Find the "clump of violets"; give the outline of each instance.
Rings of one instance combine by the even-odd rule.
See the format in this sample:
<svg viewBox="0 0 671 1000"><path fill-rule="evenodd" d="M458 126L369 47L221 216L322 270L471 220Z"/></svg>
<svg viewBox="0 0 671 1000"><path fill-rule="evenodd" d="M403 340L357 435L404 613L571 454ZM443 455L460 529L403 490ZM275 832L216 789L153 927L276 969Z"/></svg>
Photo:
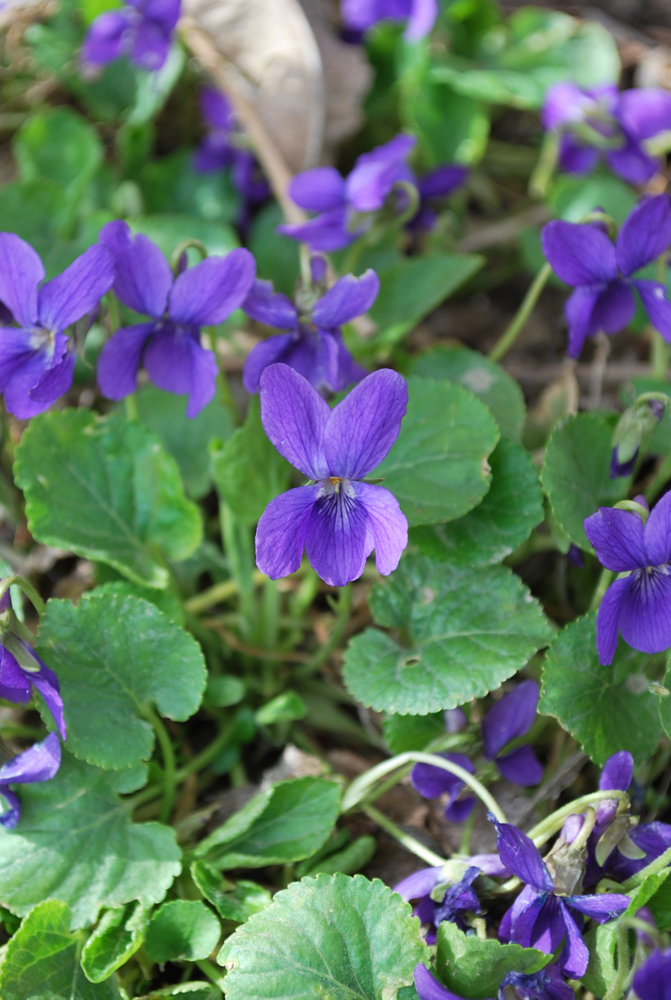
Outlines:
<svg viewBox="0 0 671 1000"><path fill-rule="evenodd" d="M34 745L0 767L0 799L5 801L7 808L0 815L0 825L7 829L13 829L18 823L20 816L20 800L10 786L17 784L35 783L49 780L54 777L59 768L61 759L61 746L57 733L51 733L40 743Z"/></svg>
<svg viewBox="0 0 671 1000"><path fill-rule="evenodd" d="M82 58L85 64L102 66L124 56L140 68L151 71L156 71L162 68L166 61L180 13L181 0L129 0L128 4L118 9L105 11L96 18L89 27L82 46Z"/></svg>
<svg viewBox="0 0 671 1000"><path fill-rule="evenodd" d="M40 258L30 245L13 233L0 233L0 301L5 307L0 334L0 387L7 410L18 418L26 419L45 411L71 387L75 360L75 350L65 330L95 308L114 280L114 261L108 250L101 246L92 246L59 275L41 285L45 272Z"/></svg>
<svg viewBox="0 0 671 1000"><path fill-rule="evenodd" d="M557 276L576 289L566 302L565 312L569 328L569 355L576 358L581 352L585 339L601 331L611 335L625 328L634 316L636 305L634 290L638 293L652 323L665 339L671 341L671 303L667 300L665 287L661 282L631 277L638 271L665 254L671 244L671 197L664 194L644 199L630 214L622 226L614 244L600 222L574 223L556 220L547 224L542 230L542 242L544 253Z"/></svg>
<svg viewBox="0 0 671 1000"><path fill-rule="evenodd" d="M606 568L621 575L610 585L601 602L597 617L597 646L600 662L605 665L612 663L620 633L627 644L644 653L659 653L671 647L671 493L666 493L649 514L644 496L636 497L637 510L602 507L584 521L585 530L601 564Z"/></svg>
<svg viewBox="0 0 671 1000"><path fill-rule="evenodd" d="M200 327L221 323L242 303L250 290L255 276L255 262L249 250L237 248L224 257L211 256L184 271L185 254L181 258L176 277L161 250L147 237L141 234L133 237L125 221L114 221L102 228L99 240L111 252L114 262L114 292L128 308L151 317L149 321L124 327L116 331L103 347L98 363L98 382L103 395L118 401L136 390L138 369L143 365L151 381L165 391L188 396L186 415L192 419L213 398L218 367L214 353L200 345Z"/></svg>
<svg viewBox="0 0 671 1000"><path fill-rule="evenodd" d="M484 716L481 726L485 756L495 763L504 778L523 787L539 784L543 776L543 769L530 745L520 746L506 754L501 752L513 741L527 734L534 722L540 694L538 684L531 679L518 685L494 704ZM410 776L412 784L423 797L433 799L447 793L448 799L445 811L446 818L453 822L465 822L476 804L473 796L459 797L465 785L459 777L433 765L420 763L414 765ZM476 772L473 763L465 754L448 753L440 755L471 773ZM458 733L466 724L465 714L459 709L449 713L449 731Z"/></svg>
<svg viewBox="0 0 671 1000"><path fill-rule="evenodd" d="M632 89L620 93L614 84L583 90L571 83L563 82L548 89L542 114L544 128L559 133L559 166L564 172L582 174L592 170L603 156L612 170L628 182L639 184L645 183L661 169L660 159L647 152L646 141L671 128L671 93L660 88Z"/></svg>
<svg viewBox="0 0 671 1000"><path fill-rule="evenodd" d="M574 991L562 976L556 965L548 965L544 969L532 974L509 972L502 978L496 1000L510 1000L511 993L517 1000L574 1000L575 996ZM414 984L420 1000L464 1000L437 980L424 964L418 964L414 971ZM657 998L645 997L640 1000L657 1000Z"/></svg>
<svg viewBox="0 0 671 1000"><path fill-rule="evenodd" d="M287 332L269 338L256 345L246 359L242 382L249 393L258 392L262 372L271 364L279 362L290 366L321 392L335 392L361 380L367 372L354 361L343 340L342 326L368 310L376 299L380 285L377 275L370 269L358 278L351 275L344 275L327 291L317 297L321 287L321 258L312 258L313 286L299 290L296 306L283 293L275 293L271 282L256 280L242 307L249 316L257 321Z"/></svg>
<svg viewBox="0 0 671 1000"><path fill-rule="evenodd" d="M311 565L326 584L342 587L362 574L367 556L375 549L377 570L384 576L394 571L408 540L408 522L391 491L365 481L365 477L381 463L399 434L408 399L405 380L398 373L384 369L367 376L332 410L306 379L285 364L274 364L264 370L260 384L261 418L266 433L279 453L311 480L310 484L289 490L272 500L259 521L256 534L256 556L258 568L273 580L298 570L304 548Z"/></svg>
<svg viewBox="0 0 671 1000"><path fill-rule="evenodd" d="M407 21L405 36L409 41L415 41L424 37L431 32L438 13L437 0L342 0L341 11L343 21L347 28L356 31L365 31L380 21L389 19Z"/></svg>

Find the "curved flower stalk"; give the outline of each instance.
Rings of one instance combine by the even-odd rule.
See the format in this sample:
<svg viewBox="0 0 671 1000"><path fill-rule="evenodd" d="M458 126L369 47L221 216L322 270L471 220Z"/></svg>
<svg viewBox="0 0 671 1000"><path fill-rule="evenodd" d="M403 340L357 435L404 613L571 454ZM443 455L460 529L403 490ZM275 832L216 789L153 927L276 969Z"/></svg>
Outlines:
<svg viewBox="0 0 671 1000"><path fill-rule="evenodd" d="M96 66L102 66L126 55L134 64L145 70L156 71L162 68L168 56L172 39L180 14L181 0L129 0L128 4L119 9L104 12L91 23L82 46L82 58L85 63Z"/></svg>
<svg viewBox="0 0 671 1000"><path fill-rule="evenodd" d="M40 258L30 245L12 233L0 233L0 300L5 308L0 329L0 388L8 411L20 419L27 419L45 411L71 387L76 354L65 330L96 307L102 297L111 287L114 277L114 261L108 250L100 246L92 246L59 275L41 285L45 272Z"/></svg>
<svg viewBox="0 0 671 1000"><path fill-rule="evenodd" d="M273 364L264 371L260 383L261 417L264 429L278 452L315 483L289 490L271 501L260 519L256 534L256 555L258 568L273 580L290 574L299 568L304 548L314 570L330 586L344 586L362 574L367 556L375 549L377 570L385 576L395 570L408 539L408 523L396 499L387 489L365 482L364 478L381 463L398 436L407 405L407 386L402 376L385 368L366 377L333 411L306 379L284 364Z"/></svg>
<svg viewBox="0 0 671 1000"><path fill-rule="evenodd" d="M20 817L20 802L18 796L10 789L10 785L47 781L54 777L59 768L61 760L61 746L57 733L51 733L40 743L34 745L0 767L0 799L4 799L8 808L0 814L0 825L8 829L15 828Z"/></svg>
<svg viewBox="0 0 671 1000"><path fill-rule="evenodd" d="M437 0L343 0L341 7L343 21L350 30L365 31L381 20L407 20L405 36L409 41L419 40L430 33L437 17L438 11Z"/></svg>
<svg viewBox="0 0 671 1000"><path fill-rule="evenodd" d="M620 229L615 246L600 223L574 223L553 220L542 229L542 241L544 253L557 276L575 289L564 306L569 328L569 355L576 358L581 352L585 339L601 331L611 335L621 330L633 319L636 308L634 290L638 293L652 323L666 340L671 341L671 304L667 299L665 286L659 282L632 277L635 273L660 257L671 246L671 198L665 194L644 199L630 214Z"/></svg>
<svg viewBox="0 0 671 1000"><path fill-rule="evenodd" d="M169 392L188 395L186 415L192 419L213 398L218 370L215 354L200 345L200 326L222 323L243 302L251 287L255 274L255 261L247 249L235 249L225 257L209 257L174 277L162 252L149 238L141 234L133 237L125 221L114 221L102 228L99 239L112 253L115 266L113 291L124 304L135 311L150 316L152 320L117 330L103 347L98 364L98 382L103 395L118 401L136 390L138 369L143 364L152 383Z"/></svg>

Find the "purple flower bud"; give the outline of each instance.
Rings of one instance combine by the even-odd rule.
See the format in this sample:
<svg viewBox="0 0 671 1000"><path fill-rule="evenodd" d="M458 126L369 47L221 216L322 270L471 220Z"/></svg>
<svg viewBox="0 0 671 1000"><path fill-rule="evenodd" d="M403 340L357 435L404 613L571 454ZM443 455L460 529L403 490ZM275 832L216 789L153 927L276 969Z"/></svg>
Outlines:
<svg viewBox="0 0 671 1000"><path fill-rule="evenodd" d="M61 747L57 733L51 733L40 743L34 745L0 767L0 797L4 800L9 808L0 814L0 825L12 830L17 824L20 817L20 803L16 794L10 790L10 785L40 782L50 780L58 771L61 758Z"/></svg>
<svg viewBox="0 0 671 1000"><path fill-rule="evenodd" d="M571 544L567 554L570 561L578 568L583 568L585 564L584 555L583 551L579 547L572 543Z"/></svg>

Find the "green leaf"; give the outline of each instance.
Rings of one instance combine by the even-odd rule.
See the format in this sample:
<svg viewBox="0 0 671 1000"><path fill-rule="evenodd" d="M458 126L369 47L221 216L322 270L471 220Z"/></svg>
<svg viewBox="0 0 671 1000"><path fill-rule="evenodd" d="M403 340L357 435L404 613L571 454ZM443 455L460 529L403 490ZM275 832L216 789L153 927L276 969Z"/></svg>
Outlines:
<svg viewBox="0 0 671 1000"><path fill-rule="evenodd" d="M519 445L503 437L489 459L492 473L492 485L480 504L463 517L447 524L415 528L410 535L410 543L421 553L437 559L450 561L453 565L478 567L500 562L521 545L544 519L543 498L534 464L526 451Z"/></svg>
<svg viewBox="0 0 671 1000"><path fill-rule="evenodd" d="M219 494L232 510L237 520L244 525L254 525L260 518L269 502L288 487L291 474L291 466L277 451L269 440L261 424L259 395L251 396L248 412L244 425L236 430L225 444L212 447L211 457L213 478Z"/></svg>
<svg viewBox="0 0 671 1000"><path fill-rule="evenodd" d="M189 215L171 214L158 214L127 219L128 224L134 234L142 233L154 241L168 259L179 244L188 239L196 239L204 244L209 255L225 255L239 245L239 240L231 227L218 222ZM192 249L189 254L195 262L200 259Z"/></svg>
<svg viewBox="0 0 671 1000"><path fill-rule="evenodd" d="M68 749L78 757L103 768L118 770L136 765L150 757L154 746L154 732L146 717L154 705L164 717L182 721L194 714L199 706L206 684L206 670L201 650L193 638L148 602L132 596L93 593L82 598L77 606L66 600L50 600L42 620L39 641L40 654L59 677L68 734Z"/></svg>
<svg viewBox="0 0 671 1000"><path fill-rule="evenodd" d="M671 930L671 883L666 879L656 890L646 904L652 912L656 925L660 930L665 931ZM668 870L663 874L668 874Z"/></svg>
<svg viewBox="0 0 671 1000"><path fill-rule="evenodd" d="M95 173L102 160L102 145L96 132L79 114L69 107L63 106L32 114L16 134L13 143L13 152L24 182L46 180L58 184L70 199L78 198Z"/></svg>
<svg viewBox="0 0 671 1000"><path fill-rule="evenodd" d="M613 428L605 419L595 414L581 413L568 419L554 431L548 444L541 476L543 486L549 498L558 521L573 543L585 550L593 551L584 529L584 519L597 511L599 506L610 506L627 496L632 476L610 479Z"/></svg>
<svg viewBox="0 0 671 1000"><path fill-rule="evenodd" d="M196 885L206 899L214 906L223 919L243 923L252 915L266 908L272 901L272 896L268 890L253 881L239 880L234 886L229 882L225 883L228 888L224 888L224 881L218 869L202 861L194 861L191 865L190 872Z"/></svg>
<svg viewBox="0 0 671 1000"><path fill-rule="evenodd" d="M554 716L567 731L580 743L587 754L598 764L603 764L610 755L621 750L628 750L638 763L643 763L656 751L662 733L657 708L657 698L648 689L648 681L643 672L650 663L650 657L632 650L620 641L612 666L601 666L596 647L596 612L569 624L560 632L549 650L544 664L542 693L538 712Z"/></svg>
<svg viewBox="0 0 671 1000"><path fill-rule="evenodd" d="M458 93L448 84L425 76L411 92L405 84L401 94L401 111L404 123L413 131L419 133L422 149L430 167L436 167L447 162L473 164L480 161L486 149L490 128L490 120L488 110L483 102Z"/></svg>
<svg viewBox="0 0 671 1000"><path fill-rule="evenodd" d="M175 152L150 161L142 169L139 180L148 215L166 212L179 213L234 225L239 208L239 197L232 184L228 170L220 170L203 173L197 171L193 165L194 155L191 149L181 149Z"/></svg>
<svg viewBox="0 0 671 1000"><path fill-rule="evenodd" d="M158 1000L162 998L185 997L189 1000L220 1000L223 991L213 983L202 981L190 981L154 990L144 996L141 1000Z"/></svg>
<svg viewBox="0 0 671 1000"><path fill-rule="evenodd" d="M127 807L118 797L117 791L130 791L127 772L105 772L77 760L65 752L58 774L48 782L26 785L21 788L22 813L19 825L11 832L0 827L0 898L11 912L23 915L44 898L53 896L68 904L73 912L73 926L78 927L94 922L102 907L115 908L137 899L147 907L162 900L181 867L181 854L172 829L156 822L132 824Z"/></svg>
<svg viewBox="0 0 671 1000"><path fill-rule="evenodd" d="M663 695L658 698L658 711L661 724L666 735L671 738L671 695ZM671 657L667 653L666 667L666 671L663 682L664 687L671 691Z"/></svg>
<svg viewBox="0 0 671 1000"><path fill-rule="evenodd" d="M456 345L439 345L416 356L410 368L410 374L437 380L445 380L459 384L480 398L489 408L498 423L501 434L515 441L520 441L526 415L524 397L519 384L500 366L478 352Z"/></svg>
<svg viewBox="0 0 671 1000"><path fill-rule="evenodd" d="M552 960L552 956L532 948L526 948L516 944L503 944L491 938L482 940L475 935L466 935L451 921L443 921L438 928L437 943L436 969L444 984L452 991L467 1000L483 1000L497 996L501 980L509 972L529 974L539 971Z"/></svg>
<svg viewBox="0 0 671 1000"><path fill-rule="evenodd" d="M260 725L268 725L279 722L289 722L304 718L308 712L307 706L298 693L292 690L287 690L259 708L255 715L256 722Z"/></svg>
<svg viewBox="0 0 671 1000"><path fill-rule="evenodd" d="M148 926L145 943L145 949L149 958L153 961L160 963L171 961L195 961L207 958L216 946L221 934L221 925L214 913L201 901L180 900L167 901L153 914Z"/></svg>
<svg viewBox="0 0 671 1000"><path fill-rule="evenodd" d="M424 751L430 743L437 738L445 736L445 720L443 711L426 715L395 715L385 716L383 720L383 731L386 742L391 754L398 754L409 751Z"/></svg>
<svg viewBox="0 0 671 1000"><path fill-rule="evenodd" d="M84 410L69 410L42 414L31 421L16 452L15 480L26 496L26 513L32 535L43 543L68 549L83 557L106 562L138 584L164 588L170 578L160 553L173 560L186 559L198 546L203 532L199 509L185 498L175 460L164 452L156 436L138 423L128 421L119 413L101 419Z"/></svg>
<svg viewBox="0 0 671 1000"><path fill-rule="evenodd" d="M207 494L211 486L212 478L208 448L212 440L229 438L233 431L233 423L229 409L216 397L192 419L185 418L183 398L148 385L142 387L136 396L139 420L159 437L165 450L174 458L180 468L187 495L196 500Z"/></svg>
<svg viewBox="0 0 671 1000"><path fill-rule="evenodd" d="M487 459L494 448L499 436L495 421L484 404L461 386L411 376L408 380L409 401L407 413L402 422L400 435L386 458L373 474L384 478L384 486L395 495L411 526L452 520L462 516L479 502L488 490L491 479Z"/></svg>
<svg viewBox="0 0 671 1000"><path fill-rule="evenodd" d="M226 941L217 960L227 966L226 987L227 1000L262 1000L280 996L287 1000L302 1000L306 997L321 996L334 1000L394 1000L399 989L412 983L414 966L421 961L428 961L428 949L419 936L418 919L411 916L411 908L379 880L369 881L361 875L350 877L338 874L307 878L278 893L269 908L251 918Z"/></svg>
<svg viewBox="0 0 671 1000"><path fill-rule="evenodd" d="M179 597L173 590L160 590L148 587L143 587L124 579L113 579L105 583L97 584L95 589L98 594L104 593L112 595L136 597L152 603L165 615L178 625L184 626L186 618L186 613ZM101 578L100 568L104 565L99 563L96 577ZM104 567L112 576L116 572L109 567Z"/></svg>
<svg viewBox="0 0 671 1000"><path fill-rule="evenodd" d="M345 653L343 677L348 690L367 707L391 713L420 715L459 706L494 689L526 664L530 657L549 642L552 634L539 605L519 579L504 567L475 570L436 563L422 556L407 556L387 581L372 588L371 607L376 622L405 634L407 645L401 646L393 637L371 628L352 639Z"/></svg>
<svg viewBox="0 0 671 1000"><path fill-rule="evenodd" d="M296 282L300 272L298 243L291 241L287 241L286 237L276 231L276 227L285 220L278 202L274 201L263 207L255 214L250 227L249 239L247 244L257 263L257 273L272 281L276 290L284 292L288 296L293 296Z"/></svg>
<svg viewBox="0 0 671 1000"><path fill-rule="evenodd" d="M90 983L85 976L79 962L79 935L70 933L70 912L66 902L50 898L36 905L28 915L8 945L0 971L0 994L4 1000L121 1000L121 995L113 977L99 984Z"/></svg>
<svg viewBox="0 0 671 1000"><path fill-rule="evenodd" d="M338 817L340 801L340 786L334 782L323 778L306 777L280 782L258 795L241 810L199 844L193 854L198 858L204 858L221 869L262 867L271 864L294 862L310 856L326 841Z"/></svg>
<svg viewBox="0 0 671 1000"><path fill-rule="evenodd" d="M103 981L124 964L141 946L145 937L147 922L147 910L139 903L130 903L123 907L107 910L84 945L81 958L81 966L87 978L92 982L97 983Z"/></svg>

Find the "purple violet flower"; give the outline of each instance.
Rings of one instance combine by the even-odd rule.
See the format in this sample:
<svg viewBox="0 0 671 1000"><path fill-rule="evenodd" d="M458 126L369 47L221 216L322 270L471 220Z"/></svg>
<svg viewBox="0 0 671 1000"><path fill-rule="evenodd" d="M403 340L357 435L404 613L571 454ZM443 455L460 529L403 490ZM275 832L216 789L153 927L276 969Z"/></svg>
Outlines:
<svg viewBox="0 0 671 1000"><path fill-rule="evenodd" d="M103 226L99 239L111 252L115 261L114 292L124 304L135 311L152 317L151 321L121 328L104 345L98 364L98 382L103 395L110 399L119 400L135 391L139 366L143 363L151 381L160 388L176 394L188 394L187 417L192 418L213 398L218 370L215 354L200 345L200 326L220 324L243 302L253 283L256 264L250 252L242 248L232 250L226 257L216 256L209 257L174 277L162 252L149 238L141 234L133 237L126 223L119 220Z"/></svg>
<svg viewBox="0 0 671 1000"><path fill-rule="evenodd" d="M384 19L407 20L405 36L409 41L419 40L431 32L438 13L437 0L342 0L341 11L344 24L349 30L364 31Z"/></svg>
<svg viewBox="0 0 671 1000"><path fill-rule="evenodd" d="M58 276L38 287L45 274L40 258L30 245L12 233L0 233L0 300L18 325L0 327L0 392L4 393L5 406L9 412L22 419L30 418L46 410L71 387L75 354L64 330L92 310L111 286L114 274L113 260L106 247L92 246Z"/></svg>
<svg viewBox="0 0 671 1000"><path fill-rule="evenodd" d="M242 306L249 316L259 322L290 332L272 337L256 345L245 360L243 383L249 393L257 392L262 372L271 364L281 362L296 370L318 391L338 391L362 379L368 372L355 362L344 343L341 326L370 309L377 296L380 285L377 275L370 268L359 278L346 274L308 309L300 310L282 293L275 293L271 282L256 280Z"/></svg>
<svg viewBox="0 0 671 1000"><path fill-rule="evenodd" d="M510 824L499 823L490 812L489 818L497 828L497 845L502 863L526 885L504 917L500 925L499 936L502 941L517 943L525 947L534 947L549 954L554 953L564 939L565 943L559 959L559 966L570 978L579 978L586 970L590 955L571 910L602 923L615 919L629 906L630 898L623 894L581 895L557 895L552 877L537 848L528 836Z"/></svg>
<svg viewBox="0 0 671 1000"><path fill-rule="evenodd" d="M377 570L384 576L394 571L408 540L407 520L391 491L363 479L382 462L398 435L408 400L405 380L397 373L385 368L367 376L332 410L306 379L285 364L274 364L264 370L260 384L261 418L266 433L278 452L315 483L291 489L272 500L259 521L256 534L256 555L258 568L273 580L298 570L304 547L311 565L326 584L342 587L362 574L367 556L375 549Z"/></svg>
<svg viewBox="0 0 671 1000"><path fill-rule="evenodd" d="M603 152L610 168L624 179L634 184L644 184L661 168L660 160L647 152L644 141L671 127L671 93L661 88L633 89L619 93L614 84L583 90L570 83L558 83L547 91L541 122L546 129L561 132L559 148L559 166L565 172L581 174L589 172L597 165ZM590 131L593 137L590 143Z"/></svg>
<svg viewBox="0 0 671 1000"><path fill-rule="evenodd" d="M464 181L468 174L468 168L454 164L446 164L429 172L417 182L417 187L420 201L418 211L408 224L408 228L414 230L429 231L435 226L437 214L434 206L442 200L449 197Z"/></svg>
<svg viewBox="0 0 671 1000"><path fill-rule="evenodd" d="M627 645L646 653L659 653L671 647L671 515L671 493L667 493L658 501L645 522L638 513L615 508L600 507L598 512L585 519L585 530L601 564L606 568L621 575L610 585L601 602L597 618L597 647L601 664L608 665L612 662L618 642L618 630ZM639 503L645 504L645 499L636 497Z"/></svg>
<svg viewBox="0 0 671 1000"><path fill-rule="evenodd" d="M173 33L179 19L181 0L129 0L129 4L121 8L104 12L91 23L82 46L82 57L84 62L93 65L104 65L125 55L136 65L145 70L156 71L162 68L168 56Z"/></svg>
<svg viewBox="0 0 671 1000"><path fill-rule="evenodd" d="M531 974L525 974L517 972L509 972L503 977L498 992L498 1000L574 1000L575 995L572 989L562 976L556 965L549 965L538 972ZM414 983L420 1000L463 1000L436 979L424 965L418 964L414 971Z"/></svg>
<svg viewBox="0 0 671 1000"><path fill-rule="evenodd" d="M54 777L59 768L61 759L61 747L57 733L51 733L40 743L34 745L0 767L0 798L4 799L9 809L0 814L0 825L12 830L17 824L20 817L20 802L17 795L9 789L9 785L32 783L49 780Z"/></svg>
<svg viewBox="0 0 671 1000"><path fill-rule="evenodd" d="M667 1000L669 993L669 985L671 981L671 950L663 951L656 950L649 957L643 965L635 974L633 980L633 993L641 1000Z"/></svg>
<svg viewBox="0 0 671 1000"><path fill-rule="evenodd" d="M634 316L636 304L633 288L637 290L652 323L664 338L671 341L671 303L667 300L665 286L661 283L649 280L633 279L631 275L660 257L671 245L671 200L667 194L644 198L633 210L621 228L615 246L599 224L552 221L542 229L543 252L559 278L576 289L566 302L565 312L569 327L569 356L578 357L586 338L602 330L609 335L625 328Z"/></svg>

